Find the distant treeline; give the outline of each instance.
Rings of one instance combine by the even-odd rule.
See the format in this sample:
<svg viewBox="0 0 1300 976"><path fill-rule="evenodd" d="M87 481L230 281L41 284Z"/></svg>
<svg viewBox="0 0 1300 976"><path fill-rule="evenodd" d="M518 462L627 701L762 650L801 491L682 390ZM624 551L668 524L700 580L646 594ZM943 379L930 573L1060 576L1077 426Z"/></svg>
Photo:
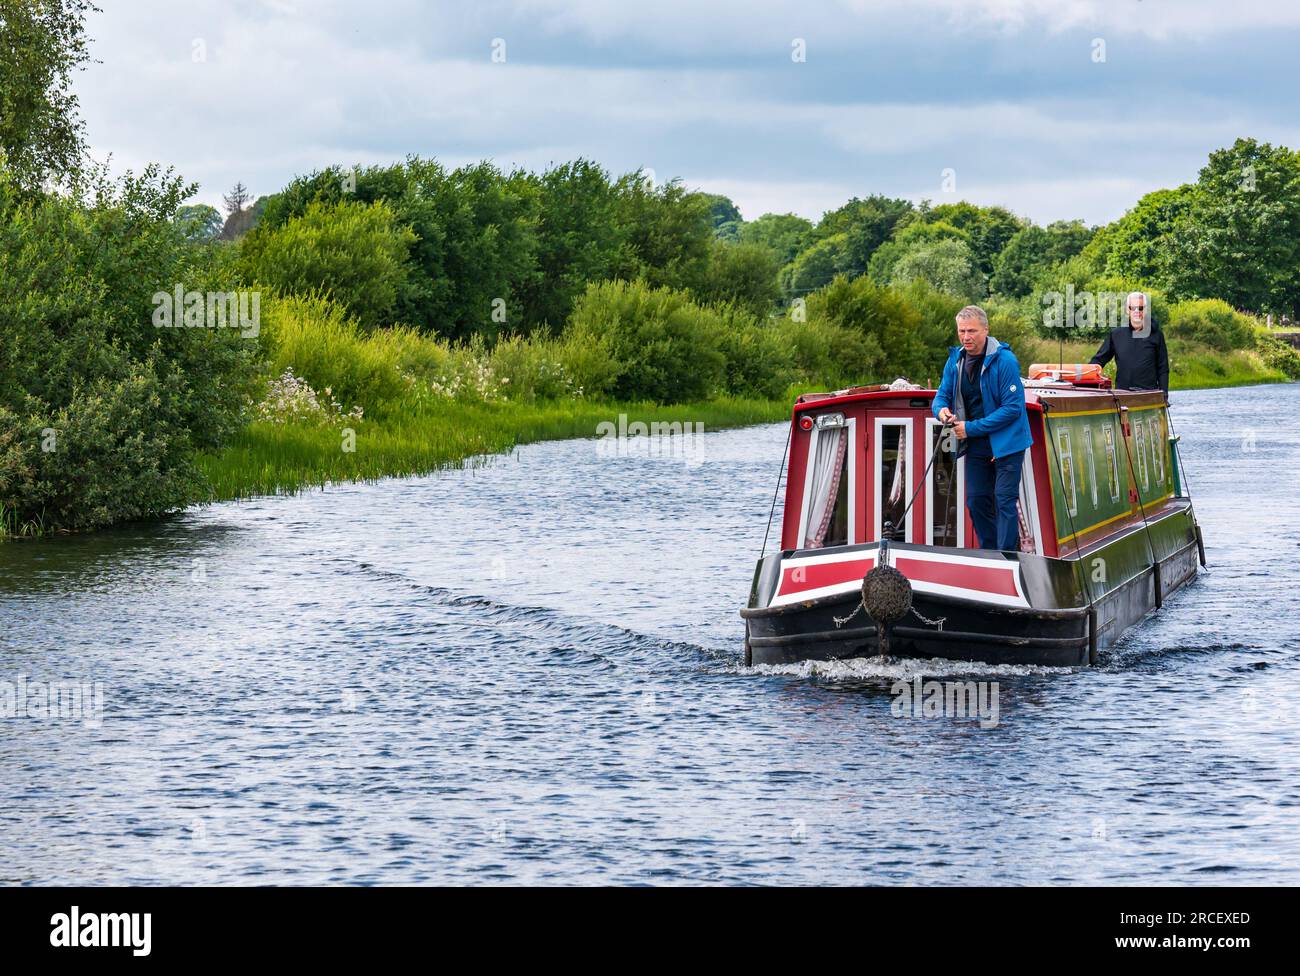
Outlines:
<svg viewBox="0 0 1300 976"><path fill-rule="evenodd" d="M576 160L538 174L519 170L504 173L488 162L449 170L433 160L411 158L398 165L349 169L335 167L303 177L266 199L260 218L240 243L241 268L249 281L292 292L324 290L368 325L405 324L455 339L561 328L587 284L608 280L644 280L648 285L684 289L706 304L734 301L764 312L777 304L779 264L767 248L738 248L715 238L708 196L688 192L677 181L656 186L640 171L615 178L590 160Z"/></svg>
<svg viewBox="0 0 1300 976"><path fill-rule="evenodd" d="M1242 308L1288 313L1294 310L1296 235L1258 234L1296 204L1295 154L1244 141L1213 156L1199 184L1149 195L1119 221L1094 231L1073 223L1036 227L1000 208L958 203L931 207L878 197L852 201L815 224L787 215L742 222L728 201L629 174L616 179L584 160L537 173L501 173L488 163L450 171L427 159L354 171L330 169L299 180L231 217L252 229L225 241L178 204L196 189L155 168L118 181L83 172L64 190L35 189L0 166L0 329L0 525L11 531L98 525L173 509L207 496L197 454L220 450L250 422L316 424L347 416L357 424L408 424L412 417L464 403L612 400L669 403L731 397L782 398L794 390L907 377L931 380L951 339L955 311L970 300L985 305L996 335L1030 360L1044 343L1045 297L1066 293L1116 296L1138 287L1151 294L1154 320L1170 334L1174 375L1194 365L1200 382L1254 375L1300 377L1300 353L1266 335ZM157 296L257 291L264 319L260 330L156 326ZM1255 182L1227 186L1223 174L1240 168Z"/></svg>
<svg viewBox="0 0 1300 976"><path fill-rule="evenodd" d="M181 216L197 237L239 236L239 229L252 226L240 244L240 269L245 279L288 292L326 291L367 325L406 324L453 339L562 328L586 285L605 280L636 280L686 291L701 305L733 304L760 314L772 313L844 276L899 287L922 281L939 291L973 301L1015 304L1028 323L1039 321L1042 294L1128 284L1161 291L1170 301L1215 297L1242 311L1295 319L1300 305L1300 153L1246 139L1212 154L1196 182L1146 195L1123 217L1098 229L1073 220L1040 226L1000 207L958 202L932 205L874 195L850 201L814 222L792 214L766 214L748 222L725 196L689 191L676 181L656 186L640 171L615 177L587 159L536 172L501 171L488 162L451 170L417 157L395 166L326 169L294 180L284 190L250 204L241 184L224 225L211 208L187 207Z"/></svg>

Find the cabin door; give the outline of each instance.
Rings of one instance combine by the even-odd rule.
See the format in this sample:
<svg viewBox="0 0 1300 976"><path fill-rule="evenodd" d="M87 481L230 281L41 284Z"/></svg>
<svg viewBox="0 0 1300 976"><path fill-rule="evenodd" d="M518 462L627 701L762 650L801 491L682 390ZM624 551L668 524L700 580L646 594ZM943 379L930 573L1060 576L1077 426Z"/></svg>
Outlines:
<svg viewBox="0 0 1300 976"><path fill-rule="evenodd" d="M874 540L888 538L892 541L918 542L916 530L922 524L921 499L903 514L915 491L920 469L916 466L920 448L915 433L925 420L918 414L892 413L868 411L870 434L868 460L871 490L868 497L869 539Z"/></svg>
<svg viewBox="0 0 1300 976"><path fill-rule="evenodd" d="M868 412L868 423L871 434L867 461L870 487L867 499L869 540L878 540L887 535L891 541L950 547L963 547L974 544L965 506L964 461L955 459L955 440L950 430L927 475L926 468L939 440L944 437L942 425L927 412ZM904 511L915 494L910 510Z"/></svg>
<svg viewBox="0 0 1300 976"><path fill-rule="evenodd" d="M980 548L966 508L966 460L955 457L956 437L950 430L945 436L942 425L927 412L889 411L867 411L866 421L868 430L866 516L867 542L887 537L892 541L953 548ZM1043 529L1038 520L1033 451L1026 451L1021 480L1020 514L1023 551L1043 553ZM903 514L914 494L916 498L909 511ZM946 441L935 453L940 440Z"/></svg>

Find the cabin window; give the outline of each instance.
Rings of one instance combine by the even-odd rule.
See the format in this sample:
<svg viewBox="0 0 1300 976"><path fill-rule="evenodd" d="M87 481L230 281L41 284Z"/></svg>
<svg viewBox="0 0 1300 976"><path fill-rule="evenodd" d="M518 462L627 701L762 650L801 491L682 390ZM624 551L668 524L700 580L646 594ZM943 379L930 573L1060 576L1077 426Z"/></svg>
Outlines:
<svg viewBox="0 0 1300 976"><path fill-rule="evenodd" d="M911 535L912 510L907 507L914 491L913 474L908 461L911 425L911 419L894 419L875 418L875 444L874 502L876 539L885 538L884 525L887 521L893 525L887 537L893 541L908 541Z"/></svg>
<svg viewBox="0 0 1300 976"><path fill-rule="evenodd" d="M1138 458L1138 469L1144 493L1149 488L1148 465L1146 443L1146 429L1144 424L1139 422L1132 425L1134 433L1136 451Z"/></svg>
<svg viewBox="0 0 1300 976"><path fill-rule="evenodd" d="M1114 429L1113 425L1105 424L1103 428L1107 456L1108 472L1108 485L1110 493L1111 501L1118 501L1121 491Z"/></svg>
<svg viewBox="0 0 1300 976"><path fill-rule="evenodd" d="M1041 538L1041 527L1038 520L1036 494L1033 467L1032 451L1026 451L1022 471L1019 505L1020 533L1021 537L1020 548L1022 552L1035 553L1039 552L1039 542Z"/></svg>
<svg viewBox="0 0 1300 976"><path fill-rule="evenodd" d="M1157 484L1163 489L1165 480L1165 467L1164 462L1167 446L1162 435L1162 425L1160 416L1151 417L1151 436L1154 471Z"/></svg>
<svg viewBox="0 0 1300 976"><path fill-rule="evenodd" d="M1095 465L1094 445L1091 426L1084 426L1082 434L1084 444L1085 462L1083 466L1083 473L1085 481L1085 488L1090 490L1092 508L1097 509L1099 501L1097 477Z"/></svg>
<svg viewBox="0 0 1300 976"><path fill-rule="evenodd" d="M1078 514L1075 468L1071 445L1070 432L1065 429L1058 429L1057 438L1058 458L1063 489L1069 515L1073 517Z"/></svg>
<svg viewBox="0 0 1300 976"><path fill-rule="evenodd" d="M809 452L811 460L805 485L805 512L802 548L818 548L848 544L850 533L851 462L852 454L850 448L852 421L837 426L817 427L813 432Z"/></svg>
<svg viewBox="0 0 1300 976"><path fill-rule="evenodd" d="M961 466L957 463L955 434L949 429L945 434L938 420L930 419L927 423L926 457L935 457L927 482L926 506L928 514L926 544L960 548L964 541L964 501ZM938 435L944 437L942 449L935 455L935 439Z"/></svg>

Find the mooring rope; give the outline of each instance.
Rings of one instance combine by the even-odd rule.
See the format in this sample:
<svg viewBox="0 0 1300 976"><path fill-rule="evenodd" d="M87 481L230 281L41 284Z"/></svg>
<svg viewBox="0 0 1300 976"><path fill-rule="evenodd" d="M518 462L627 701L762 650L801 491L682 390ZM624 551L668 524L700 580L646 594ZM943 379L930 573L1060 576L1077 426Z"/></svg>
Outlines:
<svg viewBox="0 0 1300 976"><path fill-rule="evenodd" d="M936 440L935 447L925 468L915 492L900 516L900 520L905 526L907 515L922 490L926 485L928 476L934 462L943 446L945 433L952 427L952 420L943 423L940 434Z"/></svg>
<svg viewBox="0 0 1300 976"><path fill-rule="evenodd" d="M1065 504L1068 522L1071 529L1071 539L1076 557L1079 555L1079 544L1078 535L1069 506L1069 498L1063 478L1063 472L1053 430L1050 421L1050 408L1048 403L1042 402L1041 406L1043 414L1045 435L1051 446L1056 463L1058 478L1062 493L1062 499ZM1087 572L1080 561L1078 562L1088 600L1087 608L1090 612L1094 609L1095 601Z"/></svg>
<svg viewBox="0 0 1300 976"><path fill-rule="evenodd" d="M1181 449L1174 451L1182 478L1182 486L1185 495L1190 498L1191 493L1185 470L1185 466L1183 462ZM1172 417L1172 406L1166 393L1166 418L1170 432L1175 441L1179 439L1175 429ZM1170 446L1166 444L1166 451Z"/></svg>
<svg viewBox="0 0 1300 976"><path fill-rule="evenodd" d="M944 445L945 435L954 423L950 420L943 423L940 434L936 439L935 446L917 487L907 505L900 516L900 522L905 525L907 516L926 483L933 464ZM864 597L851 614L843 618L832 617L836 629L840 629L865 609ZM924 622L941 627L945 618L939 618L938 623L925 619L913 607L911 611ZM948 491L950 496L952 480L956 473L954 461L954 469L949 481ZM884 559L879 559L877 564L884 565Z"/></svg>
<svg viewBox="0 0 1300 976"><path fill-rule="evenodd" d="M760 556L760 561L764 558L777 499L782 479L785 473L785 462L792 435L794 422L792 420L787 431L787 437L777 480L774 489L770 512Z"/></svg>
<svg viewBox="0 0 1300 976"><path fill-rule="evenodd" d="M1191 515L1193 525L1198 533L1198 543L1201 553L1201 564L1208 574L1210 571L1204 560L1204 550L1199 541L1199 534L1200 530L1194 507L1190 503L1191 493L1181 450L1167 442L1164 449L1176 459L1179 472L1181 473L1181 484L1183 495L1189 499L1189 511ZM1171 438L1174 442L1178 442L1179 438L1175 429L1172 416L1172 405L1166 392L1166 418Z"/></svg>
<svg viewBox="0 0 1300 976"><path fill-rule="evenodd" d="M1142 497L1141 490L1138 486L1137 478L1129 443L1129 436L1125 434L1124 441L1133 487L1139 506L1153 567L1158 574L1158 563ZM1117 394L1112 389L1111 394L1115 406L1117 417L1121 424L1121 432L1123 433L1124 421ZM1160 582L1157 578L1157 590Z"/></svg>

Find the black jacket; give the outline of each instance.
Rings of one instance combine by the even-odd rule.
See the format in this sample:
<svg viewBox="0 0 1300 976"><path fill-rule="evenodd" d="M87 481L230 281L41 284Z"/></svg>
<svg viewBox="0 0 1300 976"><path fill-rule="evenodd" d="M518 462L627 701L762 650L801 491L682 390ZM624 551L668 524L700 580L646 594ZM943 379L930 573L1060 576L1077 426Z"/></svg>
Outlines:
<svg viewBox="0 0 1300 976"><path fill-rule="evenodd" d="M1111 330L1091 362L1103 366L1116 359L1116 388L1132 390L1159 389L1167 394L1169 389L1169 371L1167 345L1163 333L1153 322L1149 336L1134 338L1130 325L1125 325Z"/></svg>

